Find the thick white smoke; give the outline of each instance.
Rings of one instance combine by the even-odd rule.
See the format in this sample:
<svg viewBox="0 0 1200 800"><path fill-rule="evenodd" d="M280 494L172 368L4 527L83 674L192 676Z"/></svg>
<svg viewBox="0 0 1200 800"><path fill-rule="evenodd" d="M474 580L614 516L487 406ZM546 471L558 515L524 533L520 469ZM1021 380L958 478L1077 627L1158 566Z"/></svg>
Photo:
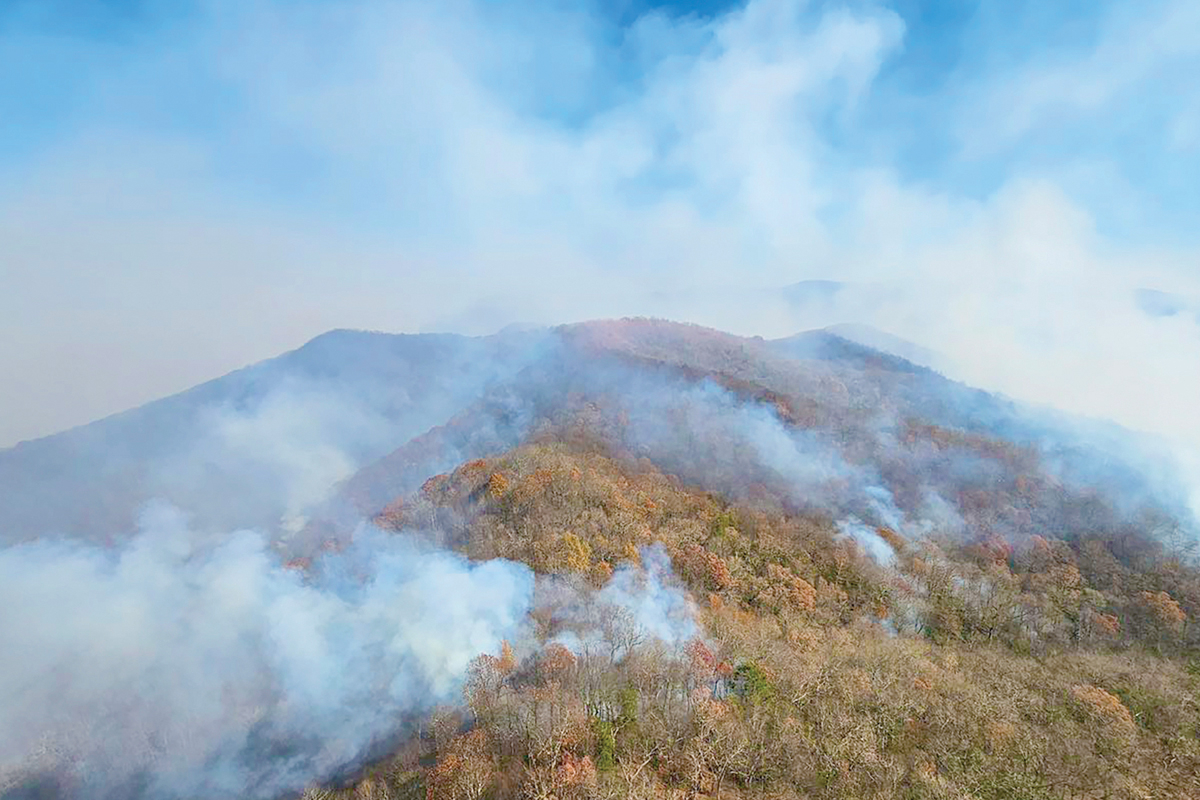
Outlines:
<svg viewBox="0 0 1200 800"><path fill-rule="evenodd" d="M583 588L577 576L565 578L554 576L540 581L535 601L536 613L549 623L550 641L564 646L577 655L606 654L618 660L623 659L637 644L652 643L670 648L680 648L699 634L695 604L673 571L669 555L660 542L639 548L640 564L625 563L619 566L602 589L594 593Z"/></svg>
<svg viewBox="0 0 1200 800"><path fill-rule="evenodd" d="M764 404L745 401L709 380L695 385L663 385L638 393L630 405L628 436L636 449L666 463L669 469L710 488L733 493L746 485L749 476L742 470L750 464L776 480L795 499L836 496L841 484L860 479L855 468L846 462L837 449L820 440L812 431L785 424L774 410Z"/></svg>
<svg viewBox="0 0 1200 800"><path fill-rule="evenodd" d="M364 523L345 551L325 553L304 570L283 565L266 538L251 530L203 535L174 507L160 502L145 509L138 534L116 550L67 540L42 540L0 550L0 735L0 794L48 780L62 796L85 798L272 798L336 774L402 733L416 714L458 698L469 661L481 653L497 653L503 640L529 641L535 578L527 566L502 560L472 563L455 554L431 549L415 536L388 534ZM672 575L667 555L660 546L642 549L643 567L623 566L599 593L558 581L557 602L575 640L608 641L617 622L625 645L651 637L676 646L697 633L691 601Z"/></svg>
<svg viewBox="0 0 1200 800"><path fill-rule="evenodd" d="M928 518L913 522L896 506L892 493L882 486L868 486L863 490L871 516L875 522L909 538L917 538L933 531L936 525ZM877 563L883 566L890 566L895 560L895 549L877 532L877 528L864 523L857 515L838 521L837 527L841 535L851 537ZM930 496L937 502L944 504L939 495L931 492Z"/></svg>
<svg viewBox="0 0 1200 800"><path fill-rule="evenodd" d="M482 652L496 652L502 639L517 637L526 624L534 578L526 566L504 561L471 564L452 554L424 549L413 539L361 528L348 551L324 556L309 574L283 567L260 535L249 530L211 539L196 534L176 509L157 505L144 514L139 535L117 551L61 541L39 541L0 551L0 781L0 792L41 768L67 781L67 795L82 797L267 797L302 786L358 759L369 746L401 729L407 715L456 696L468 661Z"/></svg>
<svg viewBox="0 0 1200 800"><path fill-rule="evenodd" d="M888 566L892 564L895 558L895 551L873 528L864 524L857 518L851 518L837 522L837 528L842 535L852 538L877 563L884 566Z"/></svg>
<svg viewBox="0 0 1200 800"><path fill-rule="evenodd" d="M626 564L618 568L596 599L600 605L609 604L627 610L639 631L668 645L679 646L694 638L698 633L693 602L674 575L669 557L664 547L658 543L640 548L641 568Z"/></svg>

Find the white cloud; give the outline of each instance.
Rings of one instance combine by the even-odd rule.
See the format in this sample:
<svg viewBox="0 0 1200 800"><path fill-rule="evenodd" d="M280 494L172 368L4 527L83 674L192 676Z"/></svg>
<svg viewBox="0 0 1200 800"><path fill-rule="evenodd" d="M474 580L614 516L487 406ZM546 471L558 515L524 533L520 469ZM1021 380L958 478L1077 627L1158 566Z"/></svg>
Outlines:
<svg viewBox="0 0 1200 800"><path fill-rule="evenodd" d="M1095 117L1116 103L1158 104L1166 101L1176 108L1195 110L1200 98L1190 76L1200 61L1200 7L1189 0L1159 0L1143 4L1112 4L1098 8L1102 23L1095 41L1090 46L1047 51L1012 74L1000 75L981 95L980 102L964 117L963 142L967 148L982 149L1012 144L1013 140ZM1136 111L1128 122L1140 123Z"/></svg>
<svg viewBox="0 0 1200 800"><path fill-rule="evenodd" d="M206 13L95 65L94 119L47 145L0 194L0 256L9 290L0 301L0 368L16 379L5 383L3 440L50 430L128 406L285 348L332 326L414 330L451 325L476 333L512 320L550 322L626 313L655 313L768 336L850 319L872 323L950 356L956 375L989 387L1167 433L1194 433L1196 330L1183 317L1152 320L1138 314L1130 292L1143 285L1197 296L1197 253L1106 238L1087 199L1064 174L1101 174L1088 162L1042 174L1025 162L994 193L968 194L951 180L920 184L881 156L854 158L834 131L850 129L885 142L889 131L863 131L879 71L904 51L905 22L884 7L758 0L711 19L650 14L622 32L588 8L368 2L298 5L211 3ZM1191 57L1189 4L1173 3L1126 27L1110 21L1097 41L1049 64L1037 59L985 78L976 104L960 83L944 102L970 147L1054 132L1055 108L1086 114L1126 92L1153 93L1166 66ZM833 317L795 316L784 301L737 291L830 276L859 281L867 287ZM1016 76L1023 81L1013 94L999 88Z"/></svg>

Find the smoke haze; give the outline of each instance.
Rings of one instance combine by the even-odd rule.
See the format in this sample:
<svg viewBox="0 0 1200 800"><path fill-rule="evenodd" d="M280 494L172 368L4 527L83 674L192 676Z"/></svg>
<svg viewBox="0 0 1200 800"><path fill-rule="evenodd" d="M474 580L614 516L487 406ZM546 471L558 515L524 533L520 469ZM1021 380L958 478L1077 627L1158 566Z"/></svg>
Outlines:
<svg viewBox="0 0 1200 800"><path fill-rule="evenodd" d="M129 413L0 453L0 794L44 780L47 792L82 798L277 797L354 765L436 703L457 701L468 661L508 640L531 648L531 616L547 596L562 609L560 641L575 647L607 636L589 608L617 608L645 634L679 646L699 630L662 550L643 549L641 569L622 565L595 595L506 561L471 562L431 545L437 530L385 534L361 520L437 473L514 446L576 394L617 398L621 446L685 481L737 501L764 487L790 506L822 512L884 568L896 557L880 526L906 537L976 534L962 494L999 486L1037 458L1036 503L988 523L1011 542L1059 522L1127 524L1164 509L1192 537L1200 511L1200 246L1193 223L1200 206L1200 92L1200 6L1191 0L1094 3L1078 27L1046 4L981 0L953 13L905 0L759 0L694 8L637 2L210 0L95 4L17 0L0 7L0 118L0 211L0 446L134 407L286 350L332 328L490 335L401 337L335 330L294 351ZM722 340L725 350L668 360L690 341L652 341L616 367L541 326L633 314L685 319L747 336L784 337L826 325L1012 399L971 391L910 364L862 367L864 355L836 337ZM1016 444L1001 459L905 436L910 416ZM331 517L345 534L304 569L284 566L293 549L317 545ZM776 394L756 396L694 376L728 365ZM800 412L833 418L825 427L796 424ZM820 400L797 412L775 396ZM1084 494L1109 504L1093 519Z"/></svg>
<svg viewBox="0 0 1200 800"><path fill-rule="evenodd" d="M39 74L36 85L5 84L7 118L23 121L0 141L0 264L9 290L0 302L3 442L45 433L128 407L285 349L331 327L486 332L513 320L543 323L645 312L768 337L833 323L868 323L942 355L953 374L973 384L1195 442L1197 323L1197 245L1188 223L1200 197L1182 176L1197 171L1197 96L1183 77L1196 71L1200 21L1188 0L1090 5L1080 28L1036 4L980 2L952 16L911 4L757 0L690 11L683 5L365 2L205 2L138 3L123 14L79 13L71 3L6 3L0 48L11 75ZM782 287L811 278L842 280L854 289L816 305L791 303ZM1145 310L1146 288L1170 300ZM1167 107L1140 102L1149 95L1177 98ZM37 99L48 86L59 100L47 107Z"/></svg>
<svg viewBox="0 0 1200 800"><path fill-rule="evenodd" d="M308 572L284 567L263 536L248 529L218 536L197 534L180 510L156 503L143 513L138 534L116 550L61 540L46 540L0 550L0 635L6 643L0 669L0 794L41 780L63 796L87 798L278 797L334 775L414 727L419 715L442 703L458 703L468 662L483 653L499 653L502 640L520 643L528 638L535 579L527 566L497 559L474 564L411 537L359 527L348 550L322 555ZM661 549L645 549L646 568L623 567L593 601L586 587L564 588L568 619L583 636L604 638L589 609L623 609L635 634L678 646L696 633L690 602L670 577L670 563Z"/></svg>
<svg viewBox="0 0 1200 800"><path fill-rule="evenodd" d="M450 554L425 550L409 539L362 530L350 550L321 560L314 578L283 568L260 535L247 530L220 537L198 536L178 510L161 506L146 510L137 536L115 552L61 541L43 541L0 551L3 603L0 632L6 642L0 700L0 775L14 781L18 770L45 768L73 797L277 796L352 762L377 740L394 735L408 716L455 697L468 661L521 634L532 592L533 576L525 566L496 561L473 566Z"/></svg>

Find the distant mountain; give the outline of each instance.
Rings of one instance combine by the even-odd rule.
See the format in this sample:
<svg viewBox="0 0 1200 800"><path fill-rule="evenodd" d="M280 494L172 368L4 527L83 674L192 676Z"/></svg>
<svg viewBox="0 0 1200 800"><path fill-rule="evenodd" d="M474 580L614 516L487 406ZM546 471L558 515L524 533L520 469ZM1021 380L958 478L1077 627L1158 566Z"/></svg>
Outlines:
<svg viewBox="0 0 1200 800"><path fill-rule="evenodd" d="M398 335L337 329L316 338L296 350L218 378L184 392L81 427L0 450L0 530L10 542L52 532L100 539L131 529L137 509L149 499L164 498L195 514L198 522L218 526L274 525L297 504L303 504L352 471L444 420L447 414L469 402L490 383L508 378L536 353L545 334L519 329L480 339L447 334Z"/></svg>
<svg viewBox="0 0 1200 800"><path fill-rule="evenodd" d="M789 303L802 306L814 303L826 303L832 301L847 288L848 284L839 281L825 280L806 280L783 287L781 294Z"/></svg>
<svg viewBox="0 0 1200 800"><path fill-rule="evenodd" d="M918 365L938 369L944 364L944 358L934 351L868 325L849 323L830 325L823 330L870 348L897 356Z"/></svg>
<svg viewBox="0 0 1200 800"><path fill-rule="evenodd" d="M1138 772L1137 796L1166 797L1197 773L1200 757L1189 744L1200 717L1183 699L1196 687L1185 666L1199 652L1200 576L1192 567L1196 525L1169 461L1150 441L1110 424L1049 412L950 380L935 370L823 328L772 341L658 319L619 319L471 337L332 331L293 351L119 416L0 452L0 531L22 546L0 547L9 651L0 798L455 797L541 787L558 796L661 796L690 784L683 770L728 770L728 785L702 777L715 796L792 797L797 785L827 798L878 796L907 772L939 781L932 795L1025 797L1067 766L1084 795L1137 757L1156 767ZM733 777L762 752L775 764L749 781ZM53 532L93 542L24 541ZM654 752L674 759L642 772ZM1098 724L1116 733L1094 748ZM899 351L904 343L861 330Z"/></svg>
<svg viewBox="0 0 1200 800"><path fill-rule="evenodd" d="M1083 525L1074 504L1087 493L1106 492L1106 526L1151 507L1182 513L1181 490L1161 474L1150 479L1135 461L1147 452L1145 443L1118 429L1048 413L955 382L894 352L922 352L882 332L844 327L812 331L776 341L739 337L702 327L652 320L619 320L540 329L513 328L487 338L332 331L293 351L152 404L79 428L0 452L0 528L11 541L51 532L101 539L127 533L145 502L163 498L192 514L196 524L216 531L250 526L294 536L297 547L352 526L439 473L537 438L572 435L597 437L698 485L730 495L767 484L788 501L837 515L879 516L879 496L886 496L889 511L919 523L952 525L1020 538L1045 525ZM1033 512L981 511L963 498L983 490L1005 499L1020 475ZM862 343L876 341L893 352Z"/></svg>
<svg viewBox="0 0 1200 800"><path fill-rule="evenodd" d="M738 337L703 328L649 320L624 320L568 326L554 330L555 347L449 419L350 476L295 542L300 550L347 533L356 520L378 514L393 501L417 490L428 478L474 459L494 456L528 441L594 440L630 459L643 457L686 482L731 498L753 493L831 515L923 529L932 526L970 536L998 536L1017 542L1044 530L1068 537L1073 530L1120 528L1139 514L1186 514L1185 492L1169 476L1146 471L1150 444L1120 428L1055 414L951 381L932 370L822 330L772 342Z"/></svg>
<svg viewBox="0 0 1200 800"><path fill-rule="evenodd" d="M830 280L805 280L779 288L775 294L799 315L814 314L842 319L826 327L849 339L906 357L917 363L932 364L935 353L855 320L861 307L871 307L880 295L920 289L920 282L895 283L886 292L878 285ZM1185 316L1200 324L1200 299L1146 287L1135 289L1130 299L1143 313L1152 318Z"/></svg>

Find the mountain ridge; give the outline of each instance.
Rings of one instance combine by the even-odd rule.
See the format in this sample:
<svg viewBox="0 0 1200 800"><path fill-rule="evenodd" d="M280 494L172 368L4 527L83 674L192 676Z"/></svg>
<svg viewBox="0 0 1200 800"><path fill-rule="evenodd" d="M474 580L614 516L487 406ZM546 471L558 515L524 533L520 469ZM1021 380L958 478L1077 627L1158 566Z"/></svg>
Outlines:
<svg viewBox="0 0 1200 800"><path fill-rule="evenodd" d="M349 506L369 518L395 495L459 462L516 446L531 430L532 419L561 411L566 393L619 395L631 386L653 398L668 384L687 393L710 382L740 409L762 408L787 429L805 432L827 450L878 451L882 424L891 438L911 429L909 419L1035 449L1083 469L1090 432L1071 418L1055 417L946 378L934 370L822 328L775 340L737 336L706 327L645 318L588 321L544 329L513 329L481 338L446 334L395 334L339 329L322 334L296 349L146 405L59 434L0 451L1 525L10 538L27 538L51 531L73 535L117 535L134 527L139 506L158 495L183 507L233 492L237 483L262 483L264 499L250 498L233 512L218 502L220 514L194 507L202 524L276 528L284 517L309 516L300 496L283 503L267 495L342 493L359 498ZM1118 470L1106 485L1135 484L1132 471ZM56 513L55 497L75 497L71 514ZM1131 447L1135 437L1117 430L1112 446ZM297 440L291 451L272 452L280 440ZM875 455L852 456L875 472ZM326 455L300 455L296 448Z"/></svg>
<svg viewBox="0 0 1200 800"><path fill-rule="evenodd" d="M1166 471L1143 470L1139 438L1027 407L822 329L772 341L653 318L596 321L476 339L333 332L285 356L156 407L140 429L137 412L43 448L46 472L0 485L0 515L28 525L0 554L17 653L14 685L29 687L6 730L15 755L0 762L0 798L103 798L387 799L693 797L759 798L940 797L1039 800L1128 786L1126 797L1191 798L1200 759L1189 738L1200 721L1188 659L1200 653L1200 576L1194 561L1195 526ZM54 623L31 629L26 613L47 613ZM7 451L0 472L24 466Z"/></svg>

